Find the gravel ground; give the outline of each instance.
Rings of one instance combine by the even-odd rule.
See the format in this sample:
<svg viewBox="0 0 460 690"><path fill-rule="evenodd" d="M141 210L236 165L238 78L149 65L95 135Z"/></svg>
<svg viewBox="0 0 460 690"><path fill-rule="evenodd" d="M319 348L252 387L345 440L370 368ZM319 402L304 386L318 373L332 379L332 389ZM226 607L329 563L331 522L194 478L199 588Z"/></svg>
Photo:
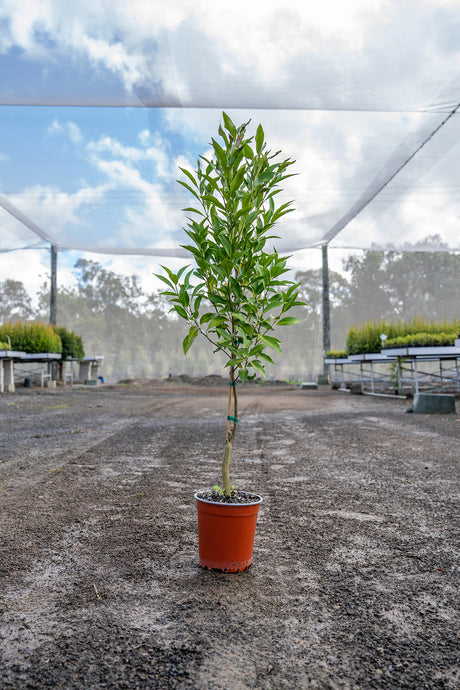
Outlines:
<svg viewBox="0 0 460 690"><path fill-rule="evenodd" d="M407 415L408 401L355 396L323 388L308 392L292 386L245 387L240 390L240 422L234 448L232 481L239 488L263 494L254 550L254 564L247 572L234 575L202 570L197 563L196 511L192 493L218 482L226 415L227 386L133 382L126 385L47 390L25 389L0 397L0 660L0 688L186 688L234 690L250 688L459 688L458 649L458 483L460 416Z"/></svg>

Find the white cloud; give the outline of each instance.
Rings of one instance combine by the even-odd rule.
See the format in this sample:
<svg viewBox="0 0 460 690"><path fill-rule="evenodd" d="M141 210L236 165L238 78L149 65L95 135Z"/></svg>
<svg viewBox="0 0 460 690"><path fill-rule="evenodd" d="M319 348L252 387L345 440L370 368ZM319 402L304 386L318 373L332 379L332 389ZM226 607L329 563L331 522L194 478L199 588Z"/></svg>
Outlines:
<svg viewBox="0 0 460 690"><path fill-rule="evenodd" d="M146 154L145 149L141 149L131 146L125 146L117 140L111 137L105 136L98 140L88 142L86 148L88 152L96 154L94 160L97 160L98 155L108 154L112 157L116 158L117 157L133 162L138 162L146 158Z"/></svg>
<svg viewBox="0 0 460 690"><path fill-rule="evenodd" d="M177 167L171 155L169 142L157 133L152 134L144 129L138 137L142 147L127 146L112 137L105 136L96 141L88 142L86 149L90 154L94 164L106 171L110 171L111 167L103 156L114 159L114 163L118 160L117 164L112 166L114 170L119 169L127 173L127 166L134 166L142 161L151 162L155 171L155 177L169 182L175 179ZM128 185L132 176L131 172L127 177Z"/></svg>
<svg viewBox="0 0 460 690"><path fill-rule="evenodd" d="M115 0L98 3L82 0L65 3L60 0L4 0L0 15L7 19L1 35L0 51L6 52L14 45L23 50L27 59L42 58L56 69L63 58L68 66L87 60L93 67L90 88L98 84L102 101L110 96L105 92L106 70L117 76L125 91L117 97L156 103L176 100L199 105L206 101L260 102L265 107L270 103L283 106L286 102L334 107L384 103L396 95L403 101L417 98L416 89L422 85L421 103L437 89L441 78L456 69L459 48L453 40L442 41L452 27L455 0L349 0L281 0L218 2L214 0L175 0L174 4L159 0ZM84 102L87 94L83 92L74 96Z"/></svg>
<svg viewBox="0 0 460 690"><path fill-rule="evenodd" d="M111 72L118 74L127 91L129 91L146 76L145 63L145 59L143 55L139 54L130 55L124 45L120 42L114 43L114 42L101 39L95 39L86 35L83 35L78 45L82 47L92 63L104 65Z"/></svg>
<svg viewBox="0 0 460 690"><path fill-rule="evenodd" d="M56 119L54 119L47 129L48 134L52 135L64 135L68 137L73 144L78 145L83 143L83 136L81 131L79 127L74 122L68 121L62 124Z"/></svg>

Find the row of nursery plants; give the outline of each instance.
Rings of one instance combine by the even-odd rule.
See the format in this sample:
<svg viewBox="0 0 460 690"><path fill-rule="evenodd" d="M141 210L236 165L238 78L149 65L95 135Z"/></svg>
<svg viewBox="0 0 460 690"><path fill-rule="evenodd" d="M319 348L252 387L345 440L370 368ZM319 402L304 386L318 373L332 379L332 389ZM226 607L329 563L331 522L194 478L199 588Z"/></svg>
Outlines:
<svg viewBox="0 0 460 690"><path fill-rule="evenodd" d="M442 333L428 333L423 332L415 334L411 334L390 339L385 342L384 349L399 347L442 346L449 346L454 345L454 342L457 337L456 332Z"/></svg>
<svg viewBox="0 0 460 690"><path fill-rule="evenodd" d="M423 346L438 346L453 345L460 332L460 318L450 322L446 321L439 322L429 321L420 318L415 318L409 321L389 322L383 319L377 321L367 322L358 326L351 326L348 332L345 350L331 350L326 353L327 358L341 358L354 354L377 353L385 348L394 347ZM382 349L381 334L385 334L386 338Z"/></svg>
<svg viewBox="0 0 460 690"><path fill-rule="evenodd" d="M30 353L41 353L48 352L61 354L63 359L75 358L80 359L85 355L81 337L63 327L54 327L49 324L38 322L17 322L3 323L0 327L0 350L9 350Z"/></svg>
<svg viewBox="0 0 460 690"><path fill-rule="evenodd" d="M329 350L325 353L327 357L333 359L345 358L347 357L349 353L345 350Z"/></svg>

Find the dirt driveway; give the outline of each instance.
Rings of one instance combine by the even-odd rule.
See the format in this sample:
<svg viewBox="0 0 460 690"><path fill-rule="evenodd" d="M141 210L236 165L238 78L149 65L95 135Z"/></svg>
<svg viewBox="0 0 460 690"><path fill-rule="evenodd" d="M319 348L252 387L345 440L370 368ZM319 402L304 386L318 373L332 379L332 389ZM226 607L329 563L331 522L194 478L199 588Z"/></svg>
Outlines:
<svg viewBox="0 0 460 690"><path fill-rule="evenodd" d="M241 390L240 421L234 449L232 481L238 488L255 490L264 496L256 536L253 567L237 576L205 571L198 566L194 491L218 483L226 414L226 386L133 385L47 390L26 389L0 397L0 688L194 688L208 690L327 688L459 688L458 548L460 415L407 415L408 401L354 396L329 390L305 391L289 386L248 387Z"/></svg>

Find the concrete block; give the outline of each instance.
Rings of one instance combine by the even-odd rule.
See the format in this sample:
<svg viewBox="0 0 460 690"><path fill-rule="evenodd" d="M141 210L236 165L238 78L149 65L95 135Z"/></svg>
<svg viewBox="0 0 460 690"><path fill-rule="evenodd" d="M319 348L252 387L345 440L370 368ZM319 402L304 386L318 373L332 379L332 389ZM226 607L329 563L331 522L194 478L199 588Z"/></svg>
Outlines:
<svg viewBox="0 0 460 690"><path fill-rule="evenodd" d="M314 382L302 382L300 386L301 389L306 390L318 390L318 384Z"/></svg>
<svg viewBox="0 0 460 690"><path fill-rule="evenodd" d="M85 385L90 386L98 386L99 384L99 380L97 379L86 379L85 381Z"/></svg>
<svg viewBox="0 0 460 690"><path fill-rule="evenodd" d="M413 412L416 413L428 414L433 413L455 413L455 399L453 394L441 394L419 393L414 395Z"/></svg>

